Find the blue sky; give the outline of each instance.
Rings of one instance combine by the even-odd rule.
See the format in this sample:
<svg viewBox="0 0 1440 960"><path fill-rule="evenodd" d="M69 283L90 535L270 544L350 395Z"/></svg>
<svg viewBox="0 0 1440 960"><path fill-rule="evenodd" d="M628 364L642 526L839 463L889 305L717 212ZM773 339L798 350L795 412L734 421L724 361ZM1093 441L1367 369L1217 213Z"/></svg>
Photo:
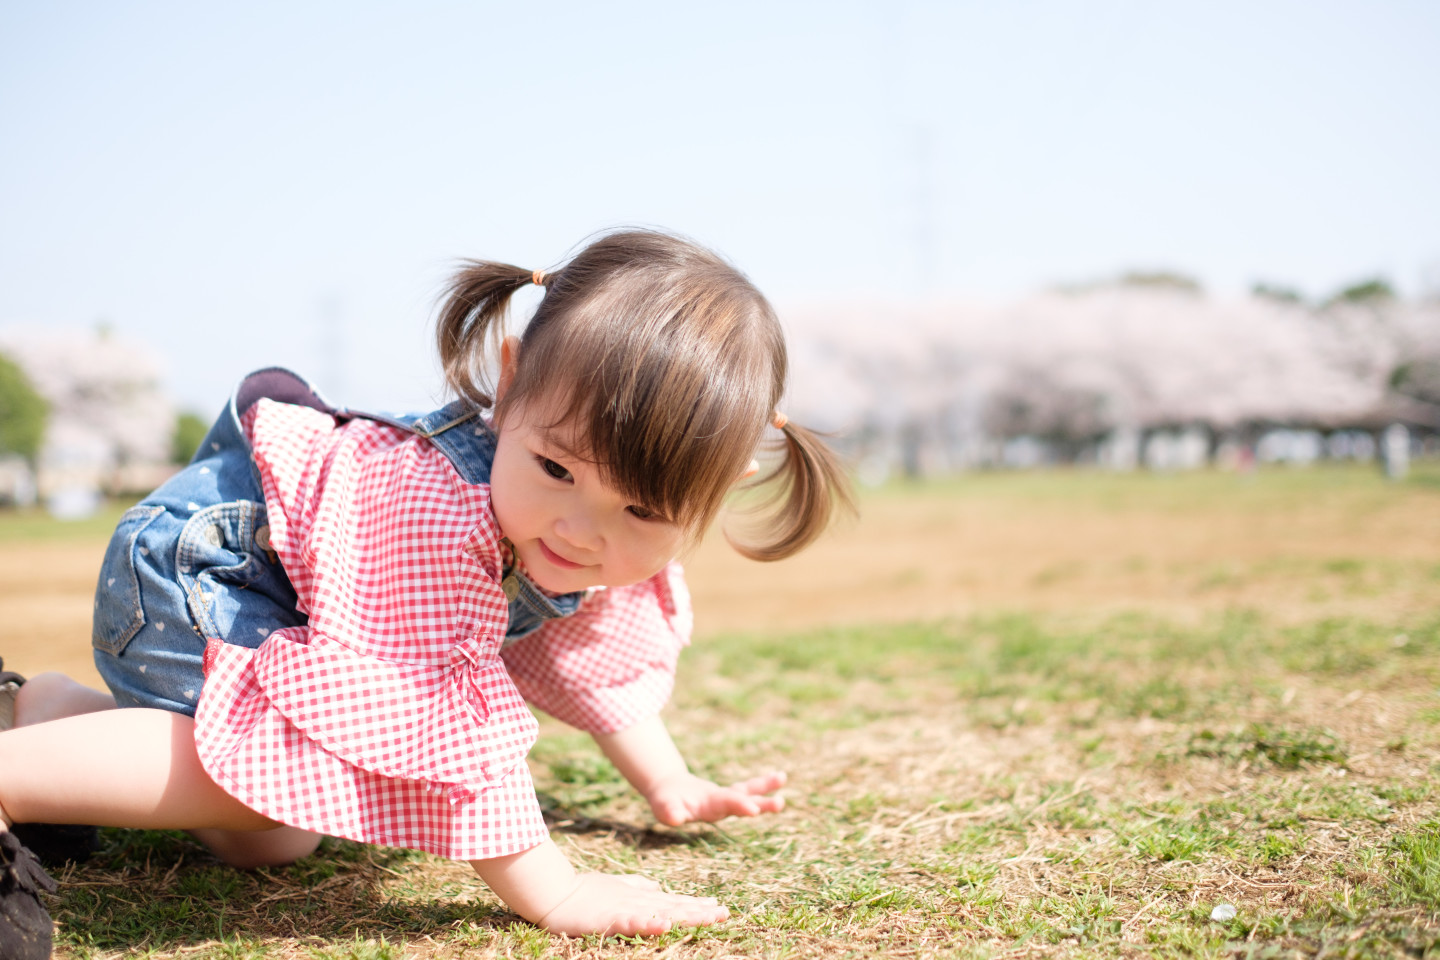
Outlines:
<svg viewBox="0 0 1440 960"><path fill-rule="evenodd" d="M621 224L662 224L720 248L781 304L857 298L1002 297L1136 269L1181 269L1223 294L1264 279L1320 296L1354 280L1384 273L1408 294L1440 283L1440 5L1422 2L926 3L414 3L13 3L0 6L0 325L89 326L101 321L159 351L176 400L209 413L246 369L278 361L312 373L341 398L386 407L423 405L438 388L427 325L440 284L457 256L550 266L592 231Z"/></svg>

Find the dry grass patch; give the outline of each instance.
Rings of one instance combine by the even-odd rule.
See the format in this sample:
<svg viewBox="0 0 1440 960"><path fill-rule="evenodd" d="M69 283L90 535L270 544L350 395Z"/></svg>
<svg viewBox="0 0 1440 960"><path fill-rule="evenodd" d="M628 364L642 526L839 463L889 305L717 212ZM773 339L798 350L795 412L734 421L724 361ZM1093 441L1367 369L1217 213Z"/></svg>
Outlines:
<svg viewBox="0 0 1440 960"><path fill-rule="evenodd" d="M687 656L671 721L688 756L721 780L775 767L790 771L789 810L775 818L672 830L658 826L583 737L549 723L532 763L559 841L586 867L648 872L676 890L719 895L735 915L728 925L640 942L554 939L515 919L461 864L338 842L293 868L247 874L222 868L182 835L107 831L102 856L66 873L56 907L59 956L395 960L412 957L1378 957L1440 956L1440 475L1431 464L1400 485L1358 469L1169 476L1078 474L987 475L866 495L862 520L782 565L744 564L711 539L689 565L702 636ZM0 517L0 653L12 669L87 671L86 626L102 545L100 525L59 529L32 518Z"/></svg>
<svg viewBox="0 0 1440 960"><path fill-rule="evenodd" d="M676 890L720 895L736 915L730 924L641 942L552 939L517 921L463 867L420 855L340 843L288 870L243 874L217 866L182 837L116 831L99 863L70 871L57 911L67 954L235 957L667 956L671 957L1016 956L1413 956L1440 951L1440 793L1433 784L1440 765L1440 621L1387 627L1359 620L1281 628L1249 615L1226 615L1193 630L1138 616L1079 626L1018 615L986 620L829 631L780 638L735 636L706 644L688 666L674 723L682 745L720 779L776 766L791 772L790 807L776 818L672 830L657 826L583 737L551 726L532 760L556 835L579 864L599 870L648 872ZM1235 917L1215 921L1211 912L1228 903Z"/></svg>

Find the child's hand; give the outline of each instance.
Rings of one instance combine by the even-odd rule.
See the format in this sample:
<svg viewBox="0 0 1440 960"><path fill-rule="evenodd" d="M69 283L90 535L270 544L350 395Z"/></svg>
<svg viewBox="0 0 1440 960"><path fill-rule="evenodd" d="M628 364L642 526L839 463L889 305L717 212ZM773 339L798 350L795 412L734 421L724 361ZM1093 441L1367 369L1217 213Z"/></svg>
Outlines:
<svg viewBox="0 0 1440 960"><path fill-rule="evenodd" d="M622 774L648 801L656 818L666 825L674 826L693 821L714 822L730 816L750 816L784 809L784 799L770 795L786 783L786 775L781 772L767 773L726 788L691 774L658 714L618 732L594 735L597 744Z"/></svg>
<svg viewBox="0 0 1440 960"><path fill-rule="evenodd" d="M555 933L567 935L659 935L676 926L702 926L724 921L730 914L712 898L671 894L661 891L656 883L643 877L576 873L555 844L550 840L518 853L470 862L478 874L517 914Z"/></svg>
<svg viewBox="0 0 1440 960"><path fill-rule="evenodd" d="M654 881L636 875L578 874L573 891L540 919L537 924L554 933L575 936L594 934L626 936L663 934L675 926L704 926L728 920L729 913L715 898L680 895L663 892Z"/></svg>
<svg viewBox="0 0 1440 960"><path fill-rule="evenodd" d="M657 820L671 827L694 821L714 822L730 816L753 816L758 814L778 812L784 808L784 798L772 794L786 783L786 775L782 772L774 772L754 777L729 787L723 787L686 771L661 780L652 786L646 797Z"/></svg>

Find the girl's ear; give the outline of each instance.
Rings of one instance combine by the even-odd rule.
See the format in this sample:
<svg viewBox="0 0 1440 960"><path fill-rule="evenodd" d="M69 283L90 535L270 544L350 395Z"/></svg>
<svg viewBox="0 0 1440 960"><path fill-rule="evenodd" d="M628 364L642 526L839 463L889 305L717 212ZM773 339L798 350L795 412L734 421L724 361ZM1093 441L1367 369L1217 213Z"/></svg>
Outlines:
<svg viewBox="0 0 1440 960"><path fill-rule="evenodd" d="M741 482L755 476L759 471L760 467L758 460L752 459L747 467L736 482Z"/></svg>
<svg viewBox="0 0 1440 960"><path fill-rule="evenodd" d="M504 397L514 379L517 368L520 348L520 339L513 334L504 338L501 344L500 353L500 370L495 392L495 398L496 404Z"/></svg>

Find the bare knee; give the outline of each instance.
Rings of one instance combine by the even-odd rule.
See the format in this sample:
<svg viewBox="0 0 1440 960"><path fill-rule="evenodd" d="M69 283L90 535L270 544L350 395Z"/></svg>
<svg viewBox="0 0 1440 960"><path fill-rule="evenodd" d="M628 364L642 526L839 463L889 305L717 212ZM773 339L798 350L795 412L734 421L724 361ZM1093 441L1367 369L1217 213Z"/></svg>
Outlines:
<svg viewBox="0 0 1440 960"><path fill-rule="evenodd" d="M115 708L115 700L110 694L83 685L63 673L45 672L28 679L17 691L15 705L15 726L27 726L61 718Z"/></svg>
<svg viewBox="0 0 1440 960"><path fill-rule="evenodd" d="M228 865L240 869L255 869L263 867L284 866L313 853L321 841L321 835L289 826L281 826L269 830L245 831L214 829L197 829L188 831L216 856Z"/></svg>

